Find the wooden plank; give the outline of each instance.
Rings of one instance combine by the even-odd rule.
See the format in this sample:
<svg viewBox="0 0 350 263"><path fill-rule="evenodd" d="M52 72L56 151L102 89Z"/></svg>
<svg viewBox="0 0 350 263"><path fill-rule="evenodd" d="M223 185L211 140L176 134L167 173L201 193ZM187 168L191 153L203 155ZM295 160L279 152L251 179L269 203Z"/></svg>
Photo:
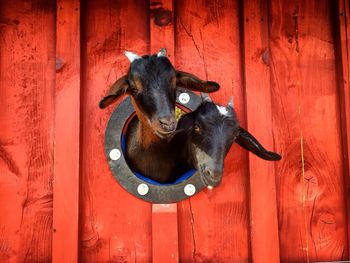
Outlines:
<svg viewBox="0 0 350 263"><path fill-rule="evenodd" d="M334 37L336 28L333 24L336 5L331 1L324 0L320 1L289 1L275 0L270 3L271 10L269 23L270 35L270 66L272 74L271 82L272 86L273 137L275 141L276 150L282 153L283 159L277 163L276 175L280 238L280 246L281 262L304 262L340 260L348 258L346 219L345 212L343 179L344 167L342 154L343 148L341 141L341 123L339 109L339 96L338 92Z"/></svg>
<svg viewBox="0 0 350 263"><path fill-rule="evenodd" d="M174 19L173 4L173 0L163 0L159 1L155 0L151 0L150 3L150 52L153 53L158 52L161 48L165 47L167 50L168 58L174 63Z"/></svg>
<svg viewBox="0 0 350 263"><path fill-rule="evenodd" d="M84 1L82 23L82 70L83 92L82 96L81 169L81 211L81 239L80 258L81 262L152 262L151 217L151 205L134 197L125 191L113 177L108 165L104 151L104 131L114 106L102 111L98 107L99 101L106 93L110 85L126 73L130 64L127 58L123 54L125 50L131 50L141 55L149 53L149 1L138 0L128 1L116 1L102 0L100 1Z"/></svg>
<svg viewBox="0 0 350 263"><path fill-rule="evenodd" d="M51 262L52 227L52 175L53 129L52 125L54 113L53 98L55 76L54 61L55 53L54 30L55 21L54 4L48 1L40 3L36 1L0 1L0 8L0 134L0 262Z"/></svg>
<svg viewBox="0 0 350 263"><path fill-rule="evenodd" d="M153 263L172 262L179 262L178 254L178 235L177 212L177 204L152 204L152 239Z"/></svg>
<svg viewBox="0 0 350 263"><path fill-rule="evenodd" d="M350 31L350 26L349 19L350 13L348 0L339 0L337 14L339 18L339 34L337 37L339 38L338 45L338 57L340 62L339 65L342 68L339 70L339 84L340 86L339 91L340 95L339 98L341 114L342 124L343 143L344 147L343 153L344 157L344 170L345 192L346 203L347 207L347 211L348 247L348 252L350 248L350 243L349 239L350 235L350 224L349 220L350 212L350 162L349 158L350 150L350 90L349 53L350 43L349 45Z"/></svg>
<svg viewBox="0 0 350 263"><path fill-rule="evenodd" d="M178 262L179 258L178 245L178 232L177 209L177 204L152 204L152 246L153 262ZM157 53L162 48L166 48L168 57L174 64L174 37L173 4L173 0L161 0L163 1L150 0L150 54Z"/></svg>
<svg viewBox="0 0 350 263"><path fill-rule="evenodd" d="M245 82L247 129L268 149L273 150L272 116L271 103L269 59L268 26L268 6L266 0L245 1L243 5L244 54ZM265 161L250 153L249 155L250 199L250 216L251 250L253 262L279 262L279 245L276 194L274 163Z"/></svg>
<svg viewBox="0 0 350 263"><path fill-rule="evenodd" d="M55 140L54 163L54 185L53 240L52 262L62 263L63 262L78 262L79 197L80 149L80 93L81 91L80 74L80 0L69 1L58 0L56 4L56 79L55 106Z"/></svg>
<svg viewBox="0 0 350 263"><path fill-rule="evenodd" d="M192 198L178 204L179 214L179 238L180 262L250 262L249 247L249 219L247 191L248 183L248 172L247 153L238 146L234 145L225 160L225 172L222 183L219 187L212 190L205 190ZM220 91L211 95L215 102L226 104L233 95L235 99L236 110L243 126L245 121L244 110L241 55L239 11L239 1L206 1L176 1L175 10L176 17L175 44L176 67L180 70L188 71L204 79L217 81L221 86Z"/></svg>
<svg viewBox="0 0 350 263"><path fill-rule="evenodd" d="M177 203L172 204L152 204L152 249L153 261L154 263L171 262L179 262L178 233L178 226ZM155 0L151 0L149 10L150 8L150 54L157 53L162 48L166 48L168 57L174 64L174 31L173 8L173 0L163 0L159 1Z"/></svg>

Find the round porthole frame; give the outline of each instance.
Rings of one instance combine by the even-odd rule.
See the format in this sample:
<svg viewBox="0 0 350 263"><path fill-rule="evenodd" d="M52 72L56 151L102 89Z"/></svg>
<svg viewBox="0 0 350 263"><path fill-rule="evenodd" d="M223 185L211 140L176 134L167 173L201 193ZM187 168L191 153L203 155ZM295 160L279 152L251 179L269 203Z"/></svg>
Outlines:
<svg viewBox="0 0 350 263"><path fill-rule="evenodd" d="M132 105L130 97L128 96L114 109L108 122L105 133L105 152L110 169L114 177L125 190L136 197L148 202L155 203L174 203L188 198L196 194L206 187L202 180L198 171L196 171L188 178L176 184L165 184L159 185L151 183L141 179L135 175L129 167L125 159L122 149L122 133L126 124L134 114L134 109ZM202 101L202 98L194 93L187 90L178 89L177 94L177 105L181 108L185 108L191 111L195 110Z"/></svg>

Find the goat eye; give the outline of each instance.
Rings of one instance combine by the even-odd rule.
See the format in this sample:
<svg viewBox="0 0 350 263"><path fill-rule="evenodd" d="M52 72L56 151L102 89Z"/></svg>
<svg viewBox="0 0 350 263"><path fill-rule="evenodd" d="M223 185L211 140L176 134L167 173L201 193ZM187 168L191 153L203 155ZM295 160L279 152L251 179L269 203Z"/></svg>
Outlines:
<svg viewBox="0 0 350 263"><path fill-rule="evenodd" d="M194 128L194 130L196 134L200 134L201 130L199 126L197 125L195 125Z"/></svg>

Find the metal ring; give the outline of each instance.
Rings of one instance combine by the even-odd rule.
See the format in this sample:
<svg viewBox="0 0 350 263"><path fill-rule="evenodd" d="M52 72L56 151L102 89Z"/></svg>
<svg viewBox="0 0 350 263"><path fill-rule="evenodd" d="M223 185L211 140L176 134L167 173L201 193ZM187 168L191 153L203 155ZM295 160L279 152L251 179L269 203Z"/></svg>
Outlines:
<svg viewBox="0 0 350 263"><path fill-rule="evenodd" d="M198 172L196 171L193 175L181 182L176 184L156 185L145 181L137 177L128 166L122 151L122 135L123 129L126 123L134 113L134 111L130 97L126 97L114 110L108 122L105 134L105 151L108 163L114 177L121 185L124 189L133 195L143 200L153 203L174 203L189 198L191 195L186 194L184 190L187 185L193 185L196 189L194 195L206 187L202 181ZM177 95L177 104L181 107L192 111L196 109L202 101L201 97L192 92L178 88ZM182 104L179 99L179 94L186 93L190 96L190 100L186 104ZM113 149L115 153L116 148L121 154L119 158L115 158L110 154Z"/></svg>

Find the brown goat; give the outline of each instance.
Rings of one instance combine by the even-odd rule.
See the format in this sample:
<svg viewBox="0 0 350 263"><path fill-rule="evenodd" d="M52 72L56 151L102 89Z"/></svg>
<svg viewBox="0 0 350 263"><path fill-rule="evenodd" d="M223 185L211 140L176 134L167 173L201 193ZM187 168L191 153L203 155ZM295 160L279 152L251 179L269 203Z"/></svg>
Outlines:
<svg viewBox="0 0 350 263"><path fill-rule="evenodd" d="M159 53L151 56L146 55L141 57L134 53L129 52L125 52L131 63L130 67L127 74L119 79L113 84L108 93L100 102L100 108L104 108L111 104L118 98L124 94L130 94L137 117L130 123L126 139L126 155L129 165L136 171L150 178L160 182L164 182L168 180L160 170L164 171L169 167L167 173L171 174L172 164L175 160L173 154L169 149L169 140L173 135L177 125L175 115L176 91L178 87L210 93L218 90L219 86L216 82L204 81L189 73L175 70L171 63L167 58L165 49L161 49Z"/></svg>

